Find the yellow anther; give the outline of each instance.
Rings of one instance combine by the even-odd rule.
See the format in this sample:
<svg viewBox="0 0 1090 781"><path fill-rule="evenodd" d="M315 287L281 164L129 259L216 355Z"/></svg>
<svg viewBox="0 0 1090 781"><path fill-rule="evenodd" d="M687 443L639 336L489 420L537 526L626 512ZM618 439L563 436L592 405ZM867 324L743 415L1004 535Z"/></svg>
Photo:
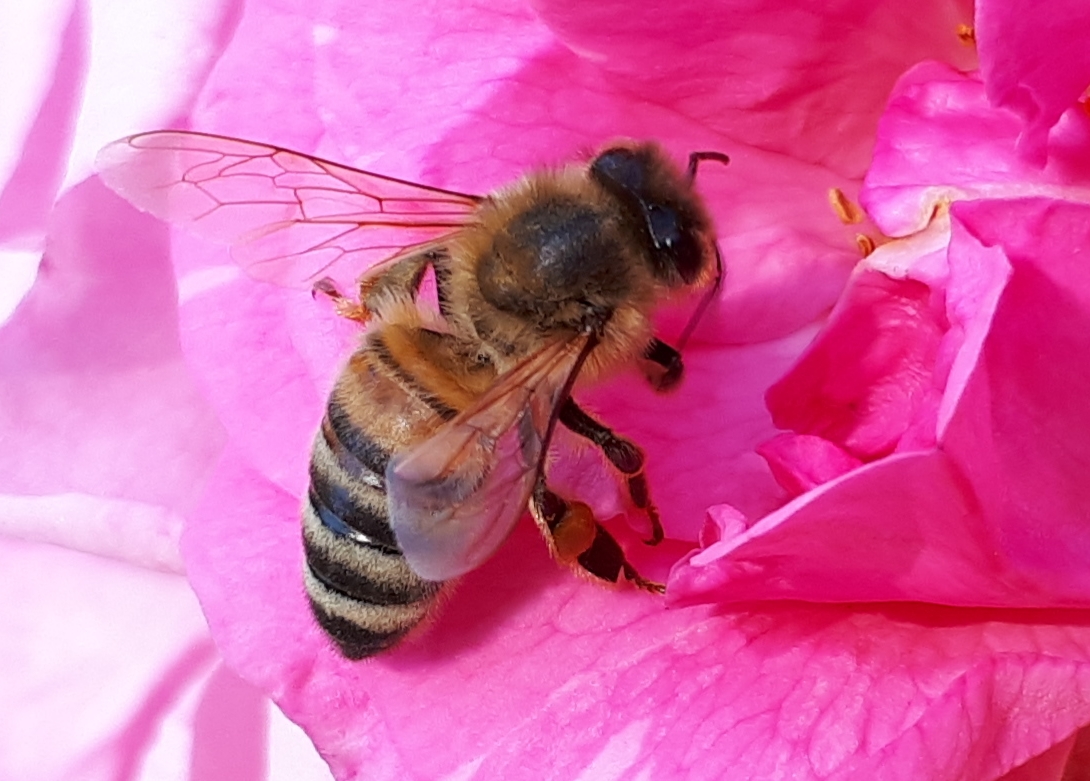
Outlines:
<svg viewBox="0 0 1090 781"><path fill-rule="evenodd" d="M957 37L962 43L968 46L976 46L976 39L975 28L971 25L962 23L957 26Z"/></svg>
<svg viewBox="0 0 1090 781"><path fill-rule="evenodd" d="M847 225L860 223L863 219L863 213L859 206L852 201L838 188L831 188L828 193L829 202L833 210L842 223Z"/></svg>
<svg viewBox="0 0 1090 781"><path fill-rule="evenodd" d="M868 235L861 233L855 235L856 243L863 257L867 257L876 250L876 241Z"/></svg>

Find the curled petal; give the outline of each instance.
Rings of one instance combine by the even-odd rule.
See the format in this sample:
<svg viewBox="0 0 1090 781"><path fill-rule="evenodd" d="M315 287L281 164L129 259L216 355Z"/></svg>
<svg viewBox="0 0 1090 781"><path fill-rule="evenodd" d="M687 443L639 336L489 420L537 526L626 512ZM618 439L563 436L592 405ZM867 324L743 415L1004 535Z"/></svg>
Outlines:
<svg viewBox="0 0 1090 781"><path fill-rule="evenodd" d="M985 93L985 86L977 75L966 75L938 63L922 63L909 71L897 82L879 126L873 161L859 198L870 216L888 236L906 236L927 227L938 209L953 201L967 198L1041 196L1090 201L1090 117L1083 112L1070 112L1051 139L1048 158L1042 165L1018 154L1017 143L1023 125L1010 113L993 109Z"/></svg>
<svg viewBox="0 0 1090 781"><path fill-rule="evenodd" d="M803 494L830 480L845 474L862 465L862 461L824 438L806 434L795 435L781 434L758 446L758 452L768 463L778 483L793 497Z"/></svg>
<svg viewBox="0 0 1090 781"><path fill-rule="evenodd" d="M950 255L952 312L963 323L948 383L938 408L935 446L885 457L823 485L753 524L745 533L714 542L673 569L669 594L678 603L786 598L831 601L911 600L960 605L1048 607L1090 605L1086 531L1086 470L1090 468L1090 422L1084 401L1088 393L1081 364L1089 349L1090 281L1081 258L1090 242L1090 206L1038 199L1014 201L982 201L955 205ZM870 366L870 355L864 352L850 365ZM889 394L895 415L898 396Z"/></svg>
<svg viewBox="0 0 1090 781"><path fill-rule="evenodd" d="M869 269L856 275L819 338L807 350L792 370L768 389L767 400L777 427L822 437L859 458L873 458L892 452L904 434L938 397L932 371L946 323L941 310L936 311L930 287L910 279L897 280Z"/></svg>
<svg viewBox="0 0 1090 781"><path fill-rule="evenodd" d="M1045 161L1049 131L1084 93L1090 83L1090 58L1082 32L1090 26L1090 8L1079 0L1063 0L1049 4L1047 10L1038 4L1024 0L982 0L976 6L976 38L979 48L981 73L992 105L1012 110L1021 117L1024 128L1020 146L1028 158L1039 165Z"/></svg>

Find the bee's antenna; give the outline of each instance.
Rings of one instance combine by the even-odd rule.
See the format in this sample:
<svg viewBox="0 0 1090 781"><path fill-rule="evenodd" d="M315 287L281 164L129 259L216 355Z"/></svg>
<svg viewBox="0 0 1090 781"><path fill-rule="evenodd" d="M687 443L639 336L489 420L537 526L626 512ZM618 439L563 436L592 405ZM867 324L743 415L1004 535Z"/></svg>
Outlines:
<svg viewBox="0 0 1090 781"><path fill-rule="evenodd" d="M714 151L698 151L690 153L687 169L688 180L691 184L696 176L699 164L704 161L715 161L725 165L729 164L730 160L729 156L723 153Z"/></svg>
<svg viewBox="0 0 1090 781"><path fill-rule="evenodd" d="M703 315L720 290L724 273L724 269L721 254L716 244L714 248L716 261L716 274L713 285L705 294L700 301L679 337L676 349L680 353L695 329ZM712 161L727 165L730 161L729 156L723 153L714 151L697 151L690 154L687 169L688 180L690 184L695 180L700 163L706 161Z"/></svg>
<svg viewBox="0 0 1090 781"><path fill-rule="evenodd" d="M682 332L678 340L676 349L679 353L683 351L685 345L698 324L701 318L712 302L718 295L724 275L724 269L720 251L717 245L714 245L716 264L716 275L712 286L701 299Z"/></svg>

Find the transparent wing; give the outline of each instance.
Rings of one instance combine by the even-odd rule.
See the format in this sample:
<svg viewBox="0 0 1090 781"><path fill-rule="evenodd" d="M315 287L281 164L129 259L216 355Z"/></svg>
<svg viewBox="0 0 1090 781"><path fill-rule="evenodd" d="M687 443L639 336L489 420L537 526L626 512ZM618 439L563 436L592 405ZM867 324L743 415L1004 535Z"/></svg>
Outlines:
<svg viewBox="0 0 1090 781"><path fill-rule="evenodd" d="M232 245L232 256L255 278L290 286L309 287L319 278L328 275L343 283L352 281L369 266L410 246L427 243L466 224L480 197L434 188L359 170L265 144L185 131L159 131L135 135L109 144L99 153L96 164L99 175L109 187L139 208L165 220L187 226L198 235Z"/></svg>
<svg viewBox="0 0 1090 781"><path fill-rule="evenodd" d="M431 438L388 464L386 480L392 530L411 568L424 579L445 581L476 568L501 545L525 510L536 479L538 466L548 443L549 426L567 382L584 357L589 337L584 336L547 347L501 377L475 404L442 426Z"/></svg>

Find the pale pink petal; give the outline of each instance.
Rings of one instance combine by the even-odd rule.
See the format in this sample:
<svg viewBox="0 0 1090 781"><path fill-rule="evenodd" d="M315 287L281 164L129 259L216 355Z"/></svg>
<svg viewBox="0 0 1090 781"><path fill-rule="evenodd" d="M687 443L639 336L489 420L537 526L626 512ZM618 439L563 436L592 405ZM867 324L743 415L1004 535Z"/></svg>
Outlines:
<svg viewBox="0 0 1090 781"><path fill-rule="evenodd" d="M20 79L9 78L5 86L5 100L0 108L0 184L6 184L17 164L22 149L30 133L43 100L50 90L51 84L58 81L57 66L67 27L72 23L74 3L69 0L45 0L25 7L20 14L8 14L5 19L0 48L0 70L12 75L18 67Z"/></svg>
<svg viewBox="0 0 1090 781"><path fill-rule="evenodd" d="M46 2L29 7L21 13L6 14L1 49L6 80L15 82L5 89L5 99L0 107L0 250L29 249L40 251L48 213L65 173L66 157L72 141L72 127L79 112L80 86L87 75L89 27L86 11L82 5L68 2ZM6 264L12 261L0 254Z"/></svg>
<svg viewBox="0 0 1090 781"><path fill-rule="evenodd" d="M1090 6L1080 0L1063 0L1049 3L1047 8L1028 0L981 0L976 7L976 38L980 55L980 67L989 98L994 105L1012 110L1021 117L1025 129L1020 147L1033 162L1042 165L1046 156L1049 131L1065 112L1075 105L1090 84L1090 57L1083 33L1090 25Z"/></svg>
<svg viewBox="0 0 1090 781"><path fill-rule="evenodd" d="M160 727L215 665L218 658L195 600L184 579L45 545L35 545L0 538L0 562L5 576L0 583L0 650L0 705L8 715L0 732L0 777L28 781L77 781L131 777L155 746Z"/></svg>
<svg viewBox="0 0 1090 781"><path fill-rule="evenodd" d="M95 538L92 529L80 523L94 519L124 526L124 506L143 507L144 520L163 525L144 534L122 535L101 540L116 555L162 565L171 558L160 542L175 537L178 516L188 510L222 443L221 427L194 386L179 348L173 272L164 254L166 230L151 218L133 220L133 211L94 180L72 190L55 206L50 243L34 289L0 332L0 436L6 444L0 452L0 491L11 497L54 497L68 503L65 515L57 516L47 538L62 542L69 526L72 544L83 548ZM40 537L42 532L16 516L0 522L11 532ZM78 494L88 497L85 519L79 509Z"/></svg>
<svg viewBox="0 0 1090 781"><path fill-rule="evenodd" d="M124 3L43 3L5 8L0 56L6 84L0 112L0 392L0 591L0 707L6 713L0 733L0 777L31 781L188 778L187 763L202 779L263 780L267 700L222 668L187 582L147 568L181 570L177 541L182 514L192 506L223 442L222 430L197 391L179 349L174 277L167 255L169 234L160 223L140 217L88 176L92 156L104 141L138 128L177 121L223 42L224 3L159 3L153 11ZM211 712L230 717L231 758L206 735ZM54 547L15 541L12 537L51 542L141 564L136 568ZM30 295L11 287L15 262L29 287L44 247L40 272ZM73 185L54 203L58 190Z"/></svg>
<svg viewBox="0 0 1090 781"><path fill-rule="evenodd" d="M0 261L8 262L7 251L32 249L41 252L50 208L60 189L75 184L92 174L91 162L100 146L122 134L154 124L171 123L194 99L229 24L229 3L222 0L200 0L196 2L165 2L156 5L156 13L143 13L119 3L36 3L5 14L0 69L8 75L3 104L0 108Z"/></svg>
<svg viewBox="0 0 1090 781"><path fill-rule="evenodd" d="M518 779L643 776L656 778L767 778L779 773L793 779L992 779L1060 742L1090 718L1090 636L1086 627L999 623L983 614L963 614L932 608L876 613L826 608L787 608L730 616L694 609L666 612L655 598L632 592L612 592L574 578L552 564L530 523L522 527L494 559L465 579L424 636L380 659L355 664L341 659L312 623L296 573L302 565L296 501L232 455L225 461L184 540L192 580L226 657L312 735L338 779L457 776L468 779Z"/></svg>
<svg viewBox="0 0 1090 781"><path fill-rule="evenodd" d="M5 381L0 386L0 498L6 509L0 527L9 534L48 540L166 568L180 568L175 543L181 517L222 442L218 425L194 388L178 347L173 274L165 257L167 231L153 220L132 220L132 211L94 181L74 187L54 204L58 189L86 177L93 152L113 135L149 122L169 122L193 97L211 60L225 15L225 3L163 3L156 14L129 15L118 5L90 10L87 4L36 4L6 18L3 58L20 64L3 108L4 134L0 199L0 288L31 281L44 248L35 288L9 320L8 315L24 289L0 303L0 369ZM132 91L142 78L160 81L156 90ZM39 57L53 58L46 80ZM170 70L169 84L160 82L164 70ZM36 37L20 24L41 32Z"/></svg>
<svg viewBox="0 0 1090 781"><path fill-rule="evenodd" d="M228 671L215 649L196 601L185 579L46 545L35 545L0 538L0 561L5 577L0 585L0 708L11 715L0 730L0 777L22 781L93 781L185 779L195 781L329 781L329 775L304 736L278 713L257 689Z"/></svg>
<svg viewBox="0 0 1090 781"><path fill-rule="evenodd" d="M65 184L74 184L93 174L93 161L100 148L118 137L151 128L175 124L186 109L193 105L199 91L204 88L210 70L231 38L241 0L172 0L156 3L153 13L138 5L106 0L89 2L90 32L87 79L83 84Z"/></svg>
<svg viewBox="0 0 1090 781"><path fill-rule="evenodd" d="M987 100L984 85L977 76L964 74L937 63L924 63L907 72L896 85L880 124L873 162L859 198L872 219L889 236L904 236L924 228L934 216L936 207L951 200L981 197L1014 197L1034 195L1090 200L1090 117L1084 112L1071 112L1052 136L1048 158L1043 167L1019 154L1016 143L1023 125L1011 113L995 110Z"/></svg>

